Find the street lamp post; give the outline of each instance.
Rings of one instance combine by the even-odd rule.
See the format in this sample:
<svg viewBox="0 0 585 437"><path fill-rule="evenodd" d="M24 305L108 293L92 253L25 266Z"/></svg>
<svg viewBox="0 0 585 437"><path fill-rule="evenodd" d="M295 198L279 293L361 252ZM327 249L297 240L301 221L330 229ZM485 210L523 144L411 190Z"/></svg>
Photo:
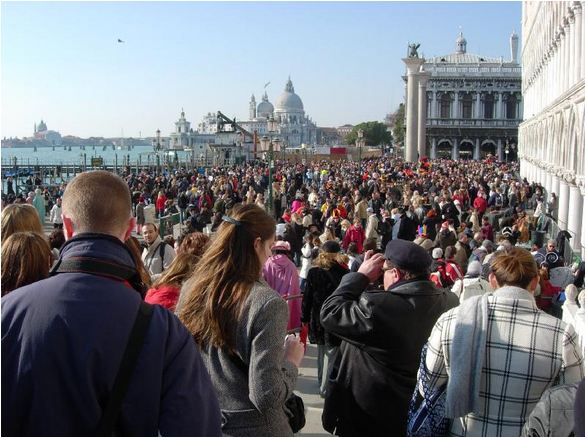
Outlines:
<svg viewBox="0 0 585 437"><path fill-rule="evenodd" d="M237 156L236 163L239 164L243 162L242 157L242 152L243 140L244 136L242 132L240 130L238 133L238 137L239 143L238 152Z"/></svg>
<svg viewBox="0 0 585 437"><path fill-rule="evenodd" d="M268 179L268 199L267 208L269 213L273 214L273 188L272 183L273 173L273 156L274 152L273 143L271 139L267 136L263 136L260 140L262 150L268 149L267 156L269 170Z"/></svg>
<svg viewBox="0 0 585 437"><path fill-rule="evenodd" d="M357 141L359 148L359 160L361 166L362 155L363 137L364 132L363 131L362 129L359 129L357 133L358 135L358 141Z"/></svg>
<svg viewBox="0 0 585 437"><path fill-rule="evenodd" d="M160 172L160 157L159 153L161 149L160 129L157 129L156 134L156 138L153 142L153 147L156 154L156 166L157 164L156 173Z"/></svg>
<svg viewBox="0 0 585 437"><path fill-rule="evenodd" d="M506 164L508 161L508 156L510 151L509 146L509 142L507 138L506 140L505 152L506 160Z"/></svg>

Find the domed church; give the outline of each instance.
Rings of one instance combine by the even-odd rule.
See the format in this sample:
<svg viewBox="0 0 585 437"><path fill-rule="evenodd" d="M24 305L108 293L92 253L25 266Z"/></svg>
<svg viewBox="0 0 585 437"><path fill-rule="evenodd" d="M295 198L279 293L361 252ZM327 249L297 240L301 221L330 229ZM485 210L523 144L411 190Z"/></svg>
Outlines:
<svg viewBox="0 0 585 437"><path fill-rule="evenodd" d="M249 104L249 114L250 120L241 122L241 126L252 131L256 130L260 136L268 134L267 127L267 120L272 117L278 122L278 126L277 131L272 134L279 137L288 147L296 148L299 147L304 143L309 144L315 144L316 140L317 128L314 122L305 115L304 107L301 99L295 92L293 84L289 76L284 90L278 98L274 106L268 99L266 91L262 97L262 101L257 105L253 94Z"/></svg>

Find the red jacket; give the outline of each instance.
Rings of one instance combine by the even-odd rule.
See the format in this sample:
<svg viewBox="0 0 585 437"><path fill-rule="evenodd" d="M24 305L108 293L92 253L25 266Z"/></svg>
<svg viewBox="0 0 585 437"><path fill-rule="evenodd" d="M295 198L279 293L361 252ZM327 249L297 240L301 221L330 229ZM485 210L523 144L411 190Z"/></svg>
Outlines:
<svg viewBox="0 0 585 437"><path fill-rule="evenodd" d="M363 250L363 243L365 239L365 232L362 226L358 228L353 224L347 231L344 237L342 245L345 250L351 242L355 242L357 246L357 252L361 254Z"/></svg>
<svg viewBox="0 0 585 437"><path fill-rule="evenodd" d="M488 203L486 199L480 196L479 196L477 197L476 197L473 203L473 207L477 209L478 211L479 212L483 214L486 210L488 205Z"/></svg>
<svg viewBox="0 0 585 437"><path fill-rule="evenodd" d="M164 196L158 196L156 199L155 206L157 211L164 211L167 198L163 195Z"/></svg>
<svg viewBox="0 0 585 437"><path fill-rule="evenodd" d="M172 285L163 285L157 288L152 288L147 291L145 298L145 302L151 304L157 304L166 308L173 312L174 312L179 297L180 291L180 287Z"/></svg>
<svg viewBox="0 0 585 437"><path fill-rule="evenodd" d="M546 312L551 306L553 297L562 290L562 288L553 286L549 280L543 279L540 282L541 289L541 293L539 296L535 297L535 301L538 308Z"/></svg>

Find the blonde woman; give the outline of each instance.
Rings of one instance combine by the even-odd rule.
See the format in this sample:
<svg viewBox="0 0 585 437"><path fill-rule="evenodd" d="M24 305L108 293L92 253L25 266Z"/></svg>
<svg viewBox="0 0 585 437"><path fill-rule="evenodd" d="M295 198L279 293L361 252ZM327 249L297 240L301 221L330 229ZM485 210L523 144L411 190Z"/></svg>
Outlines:
<svg viewBox="0 0 585 437"><path fill-rule="evenodd" d="M177 314L201 348L203 359L217 392L224 421L222 431L224 436L241 437L292 437L292 431L283 408L285 401L293 392L304 350L297 338L288 337L285 341L288 312L287 304L261 277L262 267L270 255L275 236L275 220L254 204L232 209L231 216L224 216L216 235L190 278L183 286L177 307Z"/></svg>
<svg viewBox="0 0 585 437"><path fill-rule="evenodd" d="M320 313L323 303L336 289L344 275L349 272L348 263L349 258L341 252L341 246L335 241L326 241L321 247L319 254L313 263L314 267L310 269L307 276L302 307L301 322L309 326L309 339L311 343L317 344L318 350L318 361L317 376L321 396L325 398L326 379L328 364L340 345L340 339L326 333L320 322Z"/></svg>

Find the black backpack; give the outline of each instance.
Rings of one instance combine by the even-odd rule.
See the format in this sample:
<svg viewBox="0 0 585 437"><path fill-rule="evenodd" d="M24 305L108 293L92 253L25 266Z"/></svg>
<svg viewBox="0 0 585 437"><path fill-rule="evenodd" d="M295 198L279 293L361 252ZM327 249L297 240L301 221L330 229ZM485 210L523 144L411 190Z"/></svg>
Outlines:
<svg viewBox="0 0 585 437"><path fill-rule="evenodd" d="M168 244L167 243L163 241L159 246L159 254L161 261L161 272L164 271L165 267L164 266L164 257L166 246L168 246Z"/></svg>
<svg viewBox="0 0 585 437"><path fill-rule="evenodd" d="M182 192L179 196L177 202L179 208L181 209L185 209L188 207L188 203L189 199L188 198L184 192Z"/></svg>

